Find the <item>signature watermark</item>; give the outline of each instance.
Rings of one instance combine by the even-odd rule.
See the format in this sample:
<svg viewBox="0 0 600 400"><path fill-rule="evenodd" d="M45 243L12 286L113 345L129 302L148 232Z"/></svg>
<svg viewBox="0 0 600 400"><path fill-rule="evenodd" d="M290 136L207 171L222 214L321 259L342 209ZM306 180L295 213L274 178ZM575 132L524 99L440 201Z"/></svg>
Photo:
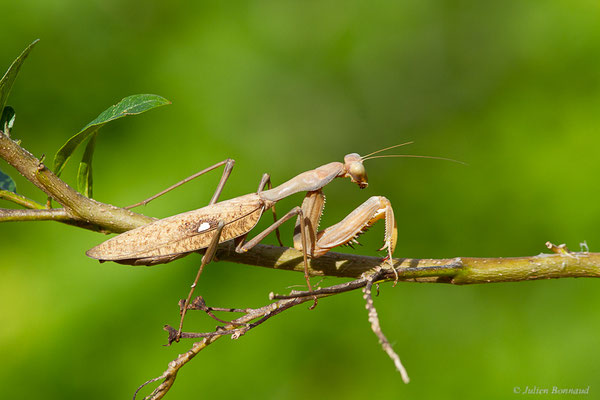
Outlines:
<svg viewBox="0 0 600 400"><path fill-rule="evenodd" d="M514 394L532 395L563 395L567 394L576 395L589 395L590 391L590 386L584 387L567 387L549 386L545 387L531 386L527 386L523 387L519 386L516 386L512 389Z"/></svg>

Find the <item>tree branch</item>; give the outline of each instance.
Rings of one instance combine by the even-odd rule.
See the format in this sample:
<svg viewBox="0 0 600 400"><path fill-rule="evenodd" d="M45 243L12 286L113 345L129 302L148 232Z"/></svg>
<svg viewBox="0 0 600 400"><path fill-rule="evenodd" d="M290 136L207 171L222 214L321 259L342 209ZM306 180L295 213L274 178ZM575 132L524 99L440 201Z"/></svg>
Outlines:
<svg viewBox="0 0 600 400"><path fill-rule="evenodd" d="M528 257L486 258L461 257L446 259L426 259L394 258L394 266L398 272L400 281L435 283L446 283L459 285L485 283L509 282L542 279L577 277L600 277L600 253L580 252L566 252L555 254L542 254ZM267 245L258 245L245 254L237 254L233 245L227 243L220 246L216 256L219 260L271 268L303 272L303 255L298 250ZM330 252L320 257L309 259L309 271L312 275L357 278L366 272L374 270L380 266L384 267L381 258ZM390 271L383 280L390 281L395 280L394 272Z"/></svg>
<svg viewBox="0 0 600 400"><path fill-rule="evenodd" d="M153 221L154 219L125 209L98 202L82 195L73 189L59 178L38 159L1 131L0 132L0 157L4 159L22 175L50 197L62 205L72 217L83 222L85 226L97 225L97 230L117 233L126 231Z"/></svg>
<svg viewBox="0 0 600 400"><path fill-rule="evenodd" d="M394 259L394 266L398 270L399 280L421 282L463 284L521 281L526 280L573 277L600 277L600 253L572 253L562 249L551 255L545 254L528 257L502 258L475 258L465 257L450 259ZM49 196L61 204L64 209L18 210L0 210L0 221L35 220L56 220L88 229L119 233L150 223L156 219L121 208L95 201L78 193L45 167L41 162L0 130L0 156ZM251 251L242 254L236 253L231 242L220 245L215 259L277 269L303 271L302 253L294 249L265 245L257 245ZM309 272L313 275L358 278L365 272L373 270L382 263L379 257L360 256L330 252L321 257L309 260ZM384 280L392 280L396 277L388 274Z"/></svg>
<svg viewBox="0 0 600 400"><path fill-rule="evenodd" d="M475 258L465 257L450 259L394 259L394 266L399 270L399 280L420 282L462 284L505 282L540 279L575 277L600 277L600 253L582 253L560 252L556 254L544 254L528 257L500 258ZM303 263L302 252L289 248L266 245L258 245L248 252L242 254L236 253L232 244L227 243L220 246L216 256L218 260L227 261L276 269L303 271ZM378 257L362 256L330 252L321 257L309 260L309 273L316 276L332 276L356 278L380 265L382 260ZM93 230L104 230L108 227L103 223L104 218L92 214L88 220L71 214L64 208L22 210L0 209L0 222L9 221L30 221L53 220ZM107 229L112 232L120 232L126 230L130 225L141 226L154 219L136 214L142 218L125 221L121 220ZM91 200L100 215L112 215L113 210L123 210L113 206L100 203ZM393 280L396 276L387 276L385 280ZM48 171L46 172L56 179L55 175ZM80 196L86 202L91 199Z"/></svg>

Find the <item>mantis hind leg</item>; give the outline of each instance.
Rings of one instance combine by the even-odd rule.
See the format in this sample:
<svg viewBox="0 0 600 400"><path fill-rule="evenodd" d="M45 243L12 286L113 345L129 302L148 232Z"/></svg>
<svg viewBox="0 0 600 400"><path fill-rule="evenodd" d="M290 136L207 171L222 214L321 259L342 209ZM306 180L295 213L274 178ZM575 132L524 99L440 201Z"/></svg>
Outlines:
<svg viewBox="0 0 600 400"><path fill-rule="evenodd" d="M230 175L236 161L228 158L192 175L152 196L140 202L124 207L125 209L129 209L148 204L151 201L186 183L196 178L221 166L225 165L222 176L208 205L216 204L225 184Z"/></svg>
<svg viewBox="0 0 600 400"><path fill-rule="evenodd" d="M219 221L211 241L204 254L196 277L186 300L183 305L181 313L181 318L178 332L175 339L178 343L182 331L184 319L194 291L205 265L209 263L213 258L219 243L220 236L222 231L225 224L223 221Z"/></svg>

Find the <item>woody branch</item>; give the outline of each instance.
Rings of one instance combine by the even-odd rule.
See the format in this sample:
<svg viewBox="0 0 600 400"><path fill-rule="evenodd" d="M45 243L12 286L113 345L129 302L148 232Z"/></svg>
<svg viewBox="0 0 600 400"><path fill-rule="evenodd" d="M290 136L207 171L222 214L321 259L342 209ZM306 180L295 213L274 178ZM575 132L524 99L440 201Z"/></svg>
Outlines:
<svg viewBox="0 0 600 400"><path fill-rule="evenodd" d="M85 197L69 186L44 166L43 162L34 156L0 130L0 156L22 175L63 207L51 208L10 192L0 191L0 197L19 205L26 209L0 209L0 222L54 220L87 229L111 233L119 233L153 222L153 218ZM399 280L404 281L435 283L466 284L521 281L539 279L578 277L600 277L600 253L579 252L574 254L563 248L555 247L552 254L544 254L528 257L500 258L479 258L463 257L448 259L394 259L394 265L399 271ZM277 269L303 271L302 253L294 249L259 244L245 254L236 253L232 245L227 243L220 246L216 256L219 260ZM323 256L309 261L309 271L312 275L357 278L381 265L381 258L331 252ZM395 280L394 273L385 275L384 280Z"/></svg>

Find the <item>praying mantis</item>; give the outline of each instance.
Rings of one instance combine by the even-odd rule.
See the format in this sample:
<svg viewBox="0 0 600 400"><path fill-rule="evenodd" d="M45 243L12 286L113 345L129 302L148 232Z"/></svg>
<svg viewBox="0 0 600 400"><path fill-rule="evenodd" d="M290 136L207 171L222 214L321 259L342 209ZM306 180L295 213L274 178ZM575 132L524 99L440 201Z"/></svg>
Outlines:
<svg viewBox="0 0 600 400"><path fill-rule="evenodd" d="M385 196L372 196L349 214L342 221L318 232L319 221L323 211L325 200L322 189L336 178L348 178L362 189L368 186L367 174L363 164L366 160L382 157L422 157L444 159L437 157L402 155L374 156L380 152L412 143L408 142L379 150L364 156L354 153L346 155L343 162L332 162L302 173L272 189L269 174L264 174L257 192L222 201L218 200L225 183L231 172L234 162L230 159L217 163L153 197L135 205L143 204L171 189L193 178L225 164L223 175L209 204L202 208L161 219L144 226L128 231L110 239L87 251L88 256L99 260L134 265L152 265L166 263L199 250L206 249L195 281L183 306L179 334L182 328L183 320L193 292L204 266L212 260L218 244L234 239L236 253L247 252L275 230L279 236L278 228L289 219L297 217L293 239L294 247L303 252L305 277L310 292L312 288L309 279L308 257L320 257L332 249L341 245L357 243L357 237L379 220L385 219L384 245L379 249L387 252L386 258L393 269L392 255L397 243L397 227L391 203ZM275 204L280 200L299 192L306 192L302 205L295 207L278 220L275 214ZM258 222L264 212L273 209L275 222L250 240L246 241L248 235Z"/></svg>

